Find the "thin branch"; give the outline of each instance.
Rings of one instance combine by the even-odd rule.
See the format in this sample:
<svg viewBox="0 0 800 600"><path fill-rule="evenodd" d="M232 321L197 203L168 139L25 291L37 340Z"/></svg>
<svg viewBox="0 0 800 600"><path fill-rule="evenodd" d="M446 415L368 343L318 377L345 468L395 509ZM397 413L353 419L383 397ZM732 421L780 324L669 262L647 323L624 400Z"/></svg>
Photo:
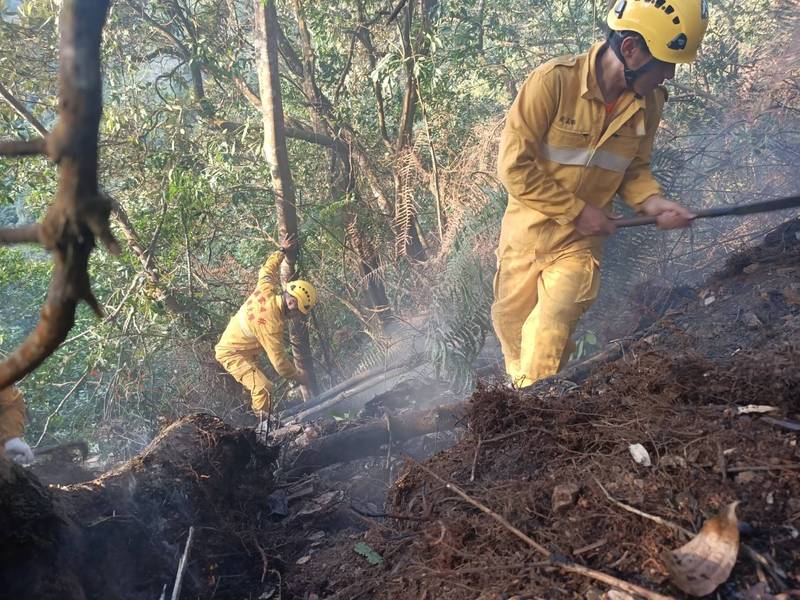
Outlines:
<svg viewBox="0 0 800 600"><path fill-rule="evenodd" d="M73 394L83 382L92 369L93 365L87 368L51 413L47 417L42 431L38 439L34 445L34 447L38 447L46 434L51 419L58 414L64 404Z"/></svg>
<svg viewBox="0 0 800 600"><path fill-rule="evenodd" d="M0 96L26 121L42 136L45 137L48 135L48 131L40 121L20 102L11 94L11 92L0 83Z"/></svg>
<svg viewBox="0 0 800 600"><path fill-rule="evenodd" d="M350 46L347 59L344 68L343 68L338 82L333 95L333 101L334 105L338 104L340 94L351 68L357 37L358 36L354 35L351 38Z"/></svg>
<svg viewBox="0 0 800 600"><path fill-rule="evenodd" d="M14 140L0 141L0 156L18 157L40 155L45 154L46 150L45 138L35 138L30 140Z"/></svg>
<svg viewBox="0 0 800 600"><path fill-rule="evenodd" d="M171 598L173 600L178 600L180 597L183 577L186 567L188 564L188 559L194 536L194 526L190 526L186 543L183 554L180 560Z"/></svg>
<svg viewBox="0 0 800 600"><path fill-rule="evenodd" d="M285 132L287 137L304 141L335 150L341 150L345 152L349 152L349 147L343 140L334 138L322 133L316 133L312 130L296 127L285 127Z"/></svg>
<svg viewBox="0 0 800 600"><path fill-rule="evenodd" d="M388 18L386 22L387 25L392 23L397 17L400 12L406 4L408 0L400 0Z"/></svg>
<svg viewBox="0 0 800 600"><path fill-rule="evenodd" d="M658 516L647 513L613 498L610 494L597 478L593 476L595 482L610 502L622 509L642 517L679 532L684 535L690 540L695 534L674 522L669 521Z"/></svg>
<svg viewBox="0 0 800 600"><path fill-rule="evenodd" d="M260 111L261 109L261 100L258 94L240 77L233 74L232 79L235 85L250 103L255 108Z"/></svg>

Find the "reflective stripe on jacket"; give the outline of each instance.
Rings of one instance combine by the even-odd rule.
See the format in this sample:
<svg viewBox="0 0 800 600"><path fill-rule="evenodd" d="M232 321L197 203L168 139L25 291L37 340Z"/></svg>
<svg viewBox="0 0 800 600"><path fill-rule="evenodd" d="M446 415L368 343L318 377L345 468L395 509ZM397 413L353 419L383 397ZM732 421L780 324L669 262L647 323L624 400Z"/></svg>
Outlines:
<svg viewBox="0 0 800 600"><path fill-rule="evenodd" d="M605 104L596 79L595 63L604 43L598 42L585 54L554 59L535 70L522 87L509 112L501 138L498 161L498 176L510 194L503 222L498 254L511 250L546 254L568 248L576 250L590 248L599 256L602 238L582 238L571 224L587 202L601 208L610 204L617 193L631 206L636 208L652 195L660 193L660 187L650 171L650 159L653 141L666 97L666 90L660 87L644 99L627 90L619 99L610 116L606 116Z"/></svg>

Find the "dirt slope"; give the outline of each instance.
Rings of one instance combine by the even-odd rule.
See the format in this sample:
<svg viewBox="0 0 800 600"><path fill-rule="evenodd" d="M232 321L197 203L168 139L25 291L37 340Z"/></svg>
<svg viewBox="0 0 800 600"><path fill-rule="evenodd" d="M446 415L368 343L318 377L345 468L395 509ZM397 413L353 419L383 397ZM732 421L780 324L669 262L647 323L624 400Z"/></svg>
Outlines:
<svg viewBox="0 0 800 600"><path fill-rule="evenodd" d="M600 484L617 500L695 531L730 501L740 500L743 541L767 558L765 567L741 554L730 579L717 590L717 598L756 598L754 585L776 592L800 586L800 454L797 432L754 415L736 415L737 407L755 403L777 407L773 419L800 419L800 221L791 221L772 234L759 246L732 258L725 269L667 313L636 342L627 346L622 358L598 369L581 387L559 384L543 386L531 395L485 386L473 395L468 436L456 446L429 459L425 465L501 515L552 552L567 556L582 564L675 597L685 597L669 584L662 553L686 542L677 532L624 510L609 501ZM540 558L488 516L468 505L411 462L389 492L386 512L402 518L376 518L366 534L351 531L311 545L296 545L287 577L293 597L380 598L602 598L608 588L585 579L530 565ZM627 448L637 442L649 451L653 467L636 465ZM363 540L384 559L374 567L353 548ZM553 492L559 486L568 486L565 505L554 508Z"/></svg>

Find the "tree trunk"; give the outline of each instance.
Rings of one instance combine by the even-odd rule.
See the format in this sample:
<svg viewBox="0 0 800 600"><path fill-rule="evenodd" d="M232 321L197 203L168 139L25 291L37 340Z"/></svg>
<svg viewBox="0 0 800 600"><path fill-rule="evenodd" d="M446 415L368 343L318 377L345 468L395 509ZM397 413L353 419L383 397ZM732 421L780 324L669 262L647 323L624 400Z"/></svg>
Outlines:
<svg viewBox="0 0 800 600"><path fill-rule="evenodd" d="M288 158L278 64L278 48L277 15L274 0L254 0L255 18L254 32L264 134L264 154L269 165L275 194L277 218L280 234L297 236L297 218L295 194ZM314 397L317 388L307 326L303 323L294 322L290 326L290 338L296 366L308 375L311 386L301 388L304 398ZM285 282L294 275L296 255L288 255L281 278Z"/></svg>
<svg viewBox="0 0 800 600"><path fill-rule="evenodd" d="M368 307L379 320L382 328L391 320L392 314L383 279L378 272L380 267L378 254L373 244L366 238L358 221L358 216L354 213L348 216L348 221L345 227L348 240L358 257L358 267L366 292Z"/></svg>
<svg viewBox="0 0 800 600"><path fill-rule="evenodd" d="M411 33L415 2L409 1L404 8L400 30L400 40L402 45L406 82L401 115L397 130L395 171L394 176L396 192L395 207L395 220L397 251L398 255L406 255L416 260L422 261L426 260L427 254L426 249L427 245L416 215L408 170L409 155L412 151L413 129L418 99L415 51L424 52L419 48L412 48Z"/></svg>
<svg viewBox="0 0 800 600"><path fill-rule="evenodd" d="M350 243L358 257L358 268L365 290L368 304L373 314L377 314L382 326L390 316L389 304L382 280L376 272L378 265L377 253L363 236L354 215L347 215L345 229ZM307 100L313 108L311 112L312 126L315 136L327 135L326 127L323 115L330 112L330 101L323 95L316 82L315 73L315 54L310 35L305 19L301 0L292 0L292 7L297 24L302 55L301 61L303 90ZM328 160L331 167L328 174L331 202L338 202L344 197L357 194L355 176L348 151L343 146L334 146L327 149Z"/></svg>

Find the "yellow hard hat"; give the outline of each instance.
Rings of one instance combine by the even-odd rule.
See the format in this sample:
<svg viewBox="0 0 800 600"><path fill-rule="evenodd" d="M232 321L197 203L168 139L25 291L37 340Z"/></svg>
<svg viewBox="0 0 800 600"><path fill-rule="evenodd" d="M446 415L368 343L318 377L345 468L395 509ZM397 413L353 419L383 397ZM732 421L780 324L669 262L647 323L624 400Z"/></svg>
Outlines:
<svg viewBox="0 0 800 600"><path fill-rule="evenodd" d="M641 35L653 57L666 63L690 63L695 59L708 25L708 9L707 0L617 0L608 13L607 24L613 31L632 31Z"/></svg>
<svg viewBox="0 0 800 600"><path fill-rule="evenodd" d="M303 314L307 315L317 302L317 293L315 287L307 281L301 280L295 280L289 282L286 287L286 291L298 301L298 308Z"/></svg>

